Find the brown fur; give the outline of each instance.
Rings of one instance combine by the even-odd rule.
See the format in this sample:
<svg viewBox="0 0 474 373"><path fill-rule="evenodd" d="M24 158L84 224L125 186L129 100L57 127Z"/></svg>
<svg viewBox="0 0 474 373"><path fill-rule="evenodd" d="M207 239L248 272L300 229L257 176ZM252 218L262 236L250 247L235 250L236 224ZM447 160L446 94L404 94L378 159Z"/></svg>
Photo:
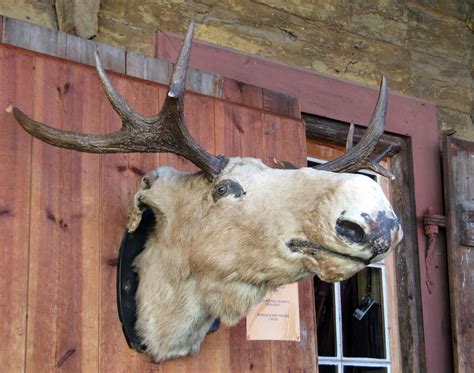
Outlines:
<svg viewBox="0 0 474 373"><path fill-rule="evenodd" d="M139 225L143 205L151 207L157 218L157 225L144 250L134 262L139 278L136 330L151 355L158 361L196 353L214 319L219 317L224 325L233 325L248 313L251 307L260 301L267 291L314 274L327 281L339 281L349 277L364 267L362 263L318 251L313 255L290 251L286 244L291 238L314 242L338 253L354 255L366 259L370 257L370 248L360 244L350 244L335 233L336 221L343 211L350 219L359 221L361 212L375 217L380 210L395 217L389 203L376 183L364 176L332 173L305 168L297 170L273 170L253 158L232 158L217 180L210 182L201 174L182 173L170 168L162 167L145 176L142 188L137 192L128 227L132 231ZM243 187L245 194L237 198L230 194L214 202L211 193L216 184L225 179L232 179ZM392 232L391 245L384 254L377 256L378 261L398 244L403 234L398 225Z"/></svg>

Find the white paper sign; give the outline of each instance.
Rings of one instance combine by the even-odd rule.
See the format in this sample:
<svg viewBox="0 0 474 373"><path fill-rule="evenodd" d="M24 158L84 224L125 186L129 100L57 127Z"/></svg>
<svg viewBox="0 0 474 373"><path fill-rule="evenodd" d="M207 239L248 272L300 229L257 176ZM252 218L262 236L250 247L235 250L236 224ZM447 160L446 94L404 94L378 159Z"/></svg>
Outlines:
<svg viewBox="0 0 474 373"><path fill-rule="evenodd" d="M300 341L300 335L299 303L298 294L298 283L286 285L279 288L275 291L267 294L260 304L256 305L247 316L247 340L277 340Z"/></svg>

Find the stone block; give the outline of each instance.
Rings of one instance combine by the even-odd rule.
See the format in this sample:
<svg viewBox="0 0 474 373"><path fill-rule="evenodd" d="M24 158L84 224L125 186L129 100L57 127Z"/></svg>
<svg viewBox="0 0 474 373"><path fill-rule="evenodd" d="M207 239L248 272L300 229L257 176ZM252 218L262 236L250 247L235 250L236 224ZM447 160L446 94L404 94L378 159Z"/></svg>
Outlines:
<svg viewBox="0 0 474 373"><path fill-rule="evenodd" d="M471 75L468 66L441 58L418 52L412 52L409 61L412 71L412 77L414 85L412 94L418 97L433 101L438 105L465 113L470 113L472 102Z"/></svg>
<svg viewBox="0 0 474 373"><path fill-rule="evenodd" d="M10 1L0 2L0 14L8 17L17 19L53 29L57 29L56 15L53 6L46 4L32 2L25 0L19 0L17 1Z"/></svg>
<svg viewBox="0 0 474 373"><path fill-rule="evenodd" d="M438 107L437 110L438 121L440 129L440 134L447 134L451 132L451 129L454 130L453 136L469 140L474 142L474 127L472 119L470 115L466 113L461 112L447 108L442 107Z"/></svg>
<svg viewBox="0 0 474 373"><path fill-rule="evenodd" d="M154 56L155 50L155 33L149 30L145 30L141 28L128 25L106 17L99 16L99 30L95 40L104 43L113 45L133 52L150 56Z"/></svg>

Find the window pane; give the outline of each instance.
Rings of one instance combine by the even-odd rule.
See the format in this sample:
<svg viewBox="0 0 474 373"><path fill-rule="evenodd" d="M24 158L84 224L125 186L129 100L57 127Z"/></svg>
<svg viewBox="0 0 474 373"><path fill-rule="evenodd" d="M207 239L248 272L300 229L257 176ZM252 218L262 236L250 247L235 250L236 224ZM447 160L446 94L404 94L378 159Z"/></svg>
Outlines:
<svg viewBox="0 0 474 373"><path fill-rule="evenodd" d="M341 297L343 344L343 356L348 357L356 357L385 358L385 344L383 312L382 285L381 280L382 278L380 269L367 267L348 280L341 282Z"/></svg>
<svg viewBox="0 0 474 373"><path fill-rule="evenodd" d="M388 369L381 367L367 367L351 366L347 366L345 367L344 368L344 373L364 373L368 372L373 373L386 373Z"/></svg>
<svg viewBox="0 0 474 373"><path fill-rule="evenodd" d="M316 305L317 329L318 356L336 356L335 320L334 299L334 285L320 280L316 275L314 278L315 299Z"/></svg>
<svg viewBox="0 0 474 373"><path fill-rule="evenodd" d="M319 365L319 373L337 373L337 366L333 365Z"/></svg>

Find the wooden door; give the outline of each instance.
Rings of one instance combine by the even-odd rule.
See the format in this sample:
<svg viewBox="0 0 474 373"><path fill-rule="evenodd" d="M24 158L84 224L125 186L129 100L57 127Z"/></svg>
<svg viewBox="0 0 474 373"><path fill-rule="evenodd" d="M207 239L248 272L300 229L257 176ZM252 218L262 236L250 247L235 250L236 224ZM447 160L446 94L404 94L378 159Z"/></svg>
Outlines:
<svg viewBox="0 0 474 373"><path fill-rule="evenodd" d="M4 371L48 372L58 370L73 372L229 372L265 371L284 372L316 371L314 303L311 281L300 283L301 342L247 341L244 321L232 328L221 327L219 331L207 337L200 354L156 365L146 356L129 349L122 334L117 312L115 294L116 260L125 225L128 207L143 175L159 165L168 165L184 170L194 169L190 163L170 154L131 154L105 155L85 154L52 147L30 137L17 125L12 116L2 110L0 114L0 306L3 320L0 324L1 366ZM61 129L95 133L108 133L120 128L120 121L108 102L91 67L0 44L0 108L13 103L35 119ZM186 116L191 134L213 154L256 156L269 163L273 158L285 159L297 165L305 165L305 131L298 111L272 111L284 97L226 79L224 99L190 93L186 97ZM112 82L136 110L148 115L158 111L166 93L166 86L111 73ZM251 99L235 100L245 92L253 95Z"/></svg>
<svg viewBox="0 0 474 373"><path fill-rule="evenodd" d="M447 218L448 260L453 346L454 363L455 371L461 373L474 372L474 271L473 267L474 263L474 142L445 137L443 149L446 212Z"/></svg>

